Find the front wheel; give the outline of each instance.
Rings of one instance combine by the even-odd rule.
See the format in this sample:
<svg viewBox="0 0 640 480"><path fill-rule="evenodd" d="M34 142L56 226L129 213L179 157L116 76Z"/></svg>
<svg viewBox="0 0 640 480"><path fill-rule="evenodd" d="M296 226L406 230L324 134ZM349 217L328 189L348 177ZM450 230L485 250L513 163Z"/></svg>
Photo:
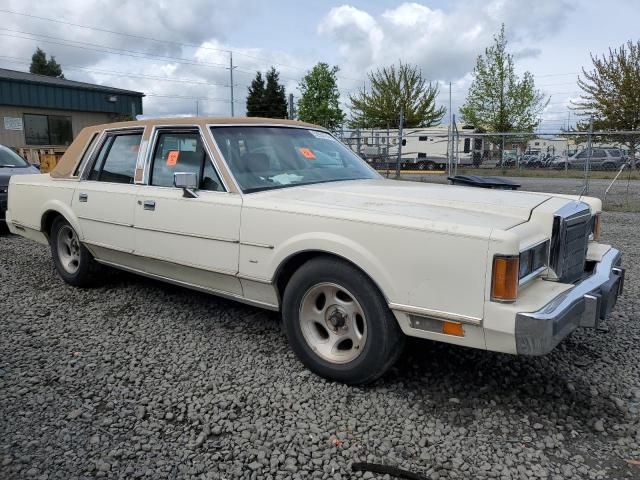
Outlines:
<svg viewBox="0 0 640 480"><path fill-rule="evenodd" d="M54 263L56 270L62 279L67 283L74 286L83 287L88 286L93 283L95 277L94 274L98 267L90 252L80 243L78 235L71 225L63 217L58 217L53 223L50 234L50 246Z"/></svg>
<svg viewBox="0 0 640 480"><path fill-rule="evenodd" d="M402 351L404 338L396 320L377 288L369 278L359 270L346 262L328 257L319 257L306 263L294 274L286 288L283 300L283 316L284 328L291 347L298 357L310 370L323 377L350 384L365 384L373 381L385 373L397 359Z"/></svg>

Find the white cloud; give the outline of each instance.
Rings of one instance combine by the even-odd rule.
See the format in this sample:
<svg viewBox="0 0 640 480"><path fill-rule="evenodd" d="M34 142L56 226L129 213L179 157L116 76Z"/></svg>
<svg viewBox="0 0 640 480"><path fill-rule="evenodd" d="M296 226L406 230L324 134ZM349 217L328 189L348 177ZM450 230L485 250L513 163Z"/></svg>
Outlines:
<svg viewBox="0 0 640 480"><path fill-rule="evenodd" d="M429 78L453 80L462 77L472 70L476 56L489 44L503 22L508 26L508 36L521 57L540 53L527 45L530 40L549 34L563 22L569 10L565 1L543 0L537 2L534 9L528 0L494 0L488 3L477 0L462 0L452 5L452 10L433 9L419 3L403 3L396 7L388 9L375 18L366 11L347 5L332 8L320 23L319 33L337 45L347 74L353 75L369 69L395 63L401 60L418 64ZM522 20L526 11L526 21Z"/></svg>

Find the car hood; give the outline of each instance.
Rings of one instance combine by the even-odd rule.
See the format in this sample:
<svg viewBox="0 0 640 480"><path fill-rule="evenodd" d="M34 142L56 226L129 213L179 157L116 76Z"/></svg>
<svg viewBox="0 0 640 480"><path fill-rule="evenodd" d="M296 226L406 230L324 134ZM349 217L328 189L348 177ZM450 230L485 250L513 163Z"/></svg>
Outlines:
<svg viewBox="0 0 640 480"><path fill-rule="evenodd" d="M10 178L14 175L28 174L41 173L37 168L32 166L26 167L0 167L0 186L8 186Z"/></svg>
<svg viewBox="0 0 640 480"><path fill-rule="evenodd" d="M257 193L245 196L246 207L272 208L279 210L294 210L304 213L320 215L328 215L340 213L342 217L396 224L420 228L431 228L436 224L453 226L464 225L482 228L507 229L527 221L533 209L549 199L551 195L531 192L498 190L381 179L332 182L305 186L291 187Z"/></svg>

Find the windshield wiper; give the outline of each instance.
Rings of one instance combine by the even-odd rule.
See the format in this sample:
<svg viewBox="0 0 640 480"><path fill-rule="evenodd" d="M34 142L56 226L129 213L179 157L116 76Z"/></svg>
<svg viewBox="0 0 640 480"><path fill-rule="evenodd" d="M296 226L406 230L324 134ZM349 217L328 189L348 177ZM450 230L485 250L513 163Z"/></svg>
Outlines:
<svg viewBox="0 0 640 480"><path fill-rule="evenodd" d="M242 190L244 194L253 193L269 190L291 187L307 186L317 184L343 181L366 180L366 178L339 178L337 179L332 179L313 181L309 182L295 183L285 184L272 186L256 187Z"/></svg>
<svg viewBox="0 0 640 480"><path fill-rule="evenodd" d="M16 165L1 165L0 163L0 168L15 168L18 166Z"/></svg>

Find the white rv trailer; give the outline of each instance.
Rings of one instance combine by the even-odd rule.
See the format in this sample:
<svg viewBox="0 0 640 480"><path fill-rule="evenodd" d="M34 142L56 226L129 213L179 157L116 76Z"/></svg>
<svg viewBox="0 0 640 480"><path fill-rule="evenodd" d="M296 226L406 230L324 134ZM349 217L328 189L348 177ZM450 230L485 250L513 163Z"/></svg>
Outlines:
<svg viewBox="0 0 640 480"><path fill-rule="evenodd" d="M403 129L401 164L402 168L414 168L422 170L444 169L447 165L450 145L448 135L448 125L440 125L426 128ZM396 162L399 142L398 129L362 129L342 132L342 140L354 150L371 163ZM454 161L460 165L472 165L474 157L479 161L482 156L485 142L482 137L474 137L465 134L468 130L460 129L457 142L452 147Z"/></svg>

